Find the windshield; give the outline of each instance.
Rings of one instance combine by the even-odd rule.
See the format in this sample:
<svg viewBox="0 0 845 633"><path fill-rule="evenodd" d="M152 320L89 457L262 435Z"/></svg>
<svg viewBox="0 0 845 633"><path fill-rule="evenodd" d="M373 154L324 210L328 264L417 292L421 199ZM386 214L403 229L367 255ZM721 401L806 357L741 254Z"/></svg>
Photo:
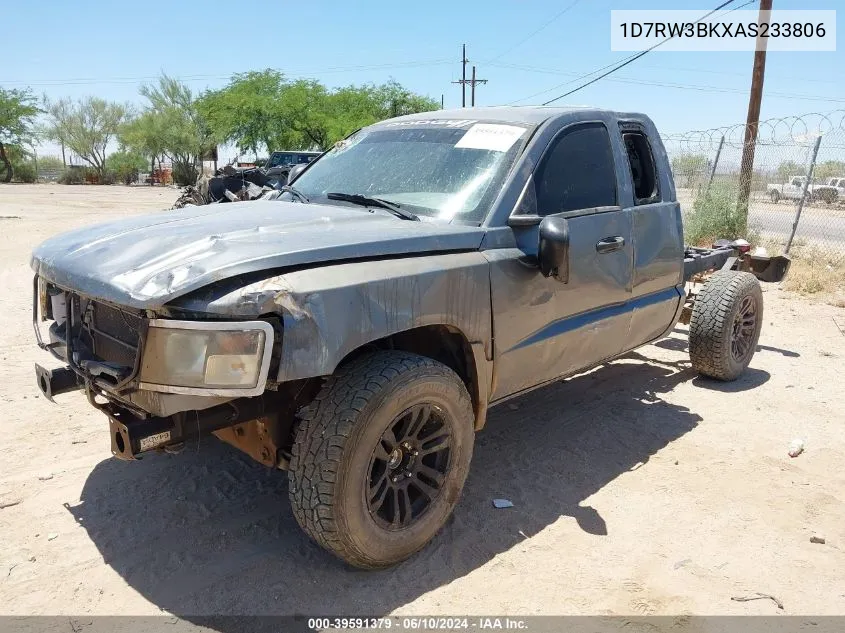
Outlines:
<svg viewBox="0 0 845 633"><path fill-rule="evenodd" d="M313 201L324 203L345 204L327 199L329 193L356 194L388 201L416 214L446 221L455 220L480 222L512 164L527 129L520 126L486 123L461 122L464 127L454 128L425 124L417 125L412 121L362 130L337 145L295 180L295 187Z"/></svg>

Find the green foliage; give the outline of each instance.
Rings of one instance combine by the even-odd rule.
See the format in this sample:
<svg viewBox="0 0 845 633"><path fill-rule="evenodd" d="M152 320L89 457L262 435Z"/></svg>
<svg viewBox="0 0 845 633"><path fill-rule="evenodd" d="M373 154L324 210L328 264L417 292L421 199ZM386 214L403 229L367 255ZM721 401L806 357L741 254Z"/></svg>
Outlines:
<svg viewBox="0 0 845 633"><path fill-rule="evenodd" d="M288 80L279 71L268 70L235 75L225 88L204 93L197 103L198 110L208 125L215 142L234 142L242 152L256 154L262 151L324 149L361 127L394 116L437 109L438 102L410 92L394 81L381 85L349 86L331 91L316 80Z"/></svg>
<svg viewBox="0 0 845 633"><path fill-rule="evenodd" d="M61 158L57 156L46 155L44 156L38 156L37 161L39 171L44 170L61 170L65 167Z"/></svg>
<svg viewBox="0 0 845 633"><path fill-rule="evenodd" d="M115 173L106 168L106 169L98 173L94 173L92 179L96 184L105 185L114 185L117 181L117 177Z"/></svg>
<svg viewBox="0 0 845 633"><path fill-rule="evenodd" d="M5 155L12 169L12 182L32 183L36 181L37 177L34 161L34 153L18 145L5 145Z"/></svg>
<svg viewBox="0 0 845 633"><path fill-rule="evenodd" d="M31 146L35 138L35 119L40 110L37 106L37 102L30 90L4 89L0 88L0 161L5 167L4 181L9 183L13 174L13 165L6 152L8 146Z"/></svg>
<svg viewBox="0 0 845 633"><path fill-rule="evenodd" d="M684 222L685 243L700 246L709 246L718 239L734 239L743 238L753 243L760 237L754 229L748 226L746 214L737 208L738 188L735 184L723 183L715 183L708 192L702 192L695 199L692 211L686 214Z"/></svg>
<svg viewBox="0 0 845 633"><path fill-rule="evenodd" d="M88 97L74 102L69 99L63 99L55 102L45 101L49 122L46 130L47 138L62 143L92 167L100 175L105 169L106 153L108 145L117 133L120 127L129 117L129 111L126 106L106 101L96 97Z"/></svg>
<svg viewBox="0 0 845 633"><path fill-rule="evenodd" d="M195 95L187 85L163 74L156 85L144 85L139 92L150 101L147 109L138 117L120 129L120 142L145 157L149 164L156 159L166 155L173 164L173 174L175 182L180 185L195 184L198 175L197 164L204 150L214 145L208 125L197 107Z"/></svg>
<svg viewBox="0 0 845 633"><path fill-rule="evenodd" d="M36 183L36 172L34 164L28 162L13 165L13 177L14 181L24 183Z"/></svg>
<svg viewBox="0 0 845 633"><path fill-rule="evenodd" d="M791 178L795 176L801 176L806 175L806 167L799 164L791 160L787 160L779 164L776 174L777 176L777 182L782 183L786 183Z"/></svg>
<svg viewBox="0 0 845 633"><path fill-rule="evenodd" d="M279 119L282 109L280 105L285 84L282 74L270 69L260 72L251 72L234 75L226 87L217 91L207 91L197 101L197 109L207 122L217 143L231 141L236 142L240 150L257 153L260 147L276 146L284 126Z"/></svg>
<svg viewBox="0 0 845 633"><path fill-rule="evenodd" d="M139 174L150 166L143 154L129 150L121 150L109 155L106 160L106 173L112 174L115 180L127 185L137 181Z"/></svg>
<svg viewBox="0 0 845 633"><path fill-rule="evenodd" d="M845 162L834 160L829 160L818 163L815 167L814 172L814 177L817 182L823 182L834 177L845 177Z"/></svg>
<svg viewBox="0 0 845 633"><path fill-rule="evenodd" d="M682 154L672 159L671 165L674 177L679 187L688 188L693 187L695 183L701 179L711 166L711 163L707 156L702 154Z"/></svg>
<svg viewBox="0 0 845 633"><path fill-rule="evenodd" d="M82 169L75 166L64 171L58 179L59 184L72 185L80 185L85 183L85 171Z"/></svg>

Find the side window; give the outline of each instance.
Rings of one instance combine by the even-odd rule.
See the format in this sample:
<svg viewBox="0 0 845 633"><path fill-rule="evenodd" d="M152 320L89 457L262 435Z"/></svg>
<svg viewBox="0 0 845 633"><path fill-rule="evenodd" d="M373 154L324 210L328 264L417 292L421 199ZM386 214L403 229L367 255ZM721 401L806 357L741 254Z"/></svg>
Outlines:
<svg viewBox="0 0 845 633"><path fill-rule="evenodd" d="M617 206L616 177L609 134L606 127L600 123L592 123L578 126L564 132L547 151L535 176L538 214L545 215L598 207Z"/></svg>
<svg viewBox="0 0 845 633"><path fill-rule="evenodd" d="M623 139L628 157L634 191L635 204L640 205L652 203L660 199L659 189L655 163L650 144L645 134L639 132L623 133Z"/></svg>

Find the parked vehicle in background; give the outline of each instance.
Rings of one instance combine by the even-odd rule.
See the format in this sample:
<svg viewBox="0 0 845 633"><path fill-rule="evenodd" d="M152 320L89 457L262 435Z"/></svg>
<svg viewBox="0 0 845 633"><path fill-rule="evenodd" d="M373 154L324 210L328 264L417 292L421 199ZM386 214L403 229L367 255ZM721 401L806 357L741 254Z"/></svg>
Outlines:
<svg viewBox="0 0 845 633"><path fill-rule="evenodd" d="M277 179L283 184L287 183L288 175L292 167L302 164L307 164L320 155L320 152L302 151L277 151L272 153L266 162L263 169L270 179Z"/></svg>
<svg viewBox="0 0 845 633"><path fill-rule="evenodd" d="M838 202L845 202L845 177L834 177L829 179L828 180L827 185L836 189Z"/></svg>
<svg viewBox="0 0 845 633"><path fill-rule="evenodd" d="M483 428L491 406L598 365L667 335L679 321L690 324L689 353L695 370L723 382L738 379L754 356L763 321L763 297L758 280L779 281L788 270L788 258L751 255L744 240L702 248L684 247L682 217L667 155L653 122L644 115L583 108L501 107L437 111L387 120L359 130L313 162L273 199L189 208L177 214L136 217L51 238L34 250L33 318L39 345L66 365L55 371L36 366L37 381L46 397L84 389L89 403L107 415L113 455L128 461L150 451L177 451L185 442L211 432L269 467L289 471L289 497L297 523L320 545L356 567L377 568L395 564L422 548L444 525L458 501L470 465L475 433Z"/></svg>
<svg viewBox="0 0 845 633"><path fill-rule="evenodd" d="M787 184L777 184L771 183L767 184L767 194L770 198L772 202L777 203L782 199L793 200L799 200L804 194L804 189L806 180L806 176L794 176ZM807 201L820 201L830 204L836 201L838 197L837 188L827 185L810 183L807 188L806 195Z"/></svg>

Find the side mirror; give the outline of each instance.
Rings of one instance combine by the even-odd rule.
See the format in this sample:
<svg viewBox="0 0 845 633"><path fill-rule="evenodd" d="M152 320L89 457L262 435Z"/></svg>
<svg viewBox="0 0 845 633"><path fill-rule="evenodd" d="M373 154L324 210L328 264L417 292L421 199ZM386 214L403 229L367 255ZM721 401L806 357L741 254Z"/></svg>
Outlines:
<svg viewBox="0 0 845 633"><path fill-rule="evenodd" d="M299 174L307 168L308 164L297 164L291 168L288 174L287 180L287 184L292 183Z"/></svg>
<svg viewBox="0 0 845 633"><path fill-rule="evenodd" d="M538 260L541 273L546 277L552 276L557 280L563 283L569 283L569 255L570 239L568 221L564 218L549 216L542 219L539 228L539 237Z"/></svg>

